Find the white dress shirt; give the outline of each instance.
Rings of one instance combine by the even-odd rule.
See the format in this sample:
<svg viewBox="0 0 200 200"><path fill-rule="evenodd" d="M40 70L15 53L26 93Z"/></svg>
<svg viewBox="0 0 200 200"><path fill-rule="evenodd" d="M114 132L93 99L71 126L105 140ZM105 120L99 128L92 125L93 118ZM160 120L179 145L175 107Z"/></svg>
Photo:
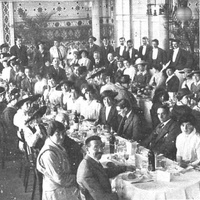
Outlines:
<svg viewBox="0 0 200 200"><path fill-rule="evenodd" d="M173 54L172 61L175 62L177 55L179 51L179 48L175 48L177 49L174 49Z"/></svg>
<svg viewBox="0 0 200 200"><path fill-rule="evenodd" d="M146 51L146 45L144 45L142 51L142 55L145 55Z"/></svg>
<svg viewBox="0 0 200 200"><path fill-rule="evenodd" d="M153 60L156 60L158 55L158 48L153 48L153 52L152 57Z"/></svg>

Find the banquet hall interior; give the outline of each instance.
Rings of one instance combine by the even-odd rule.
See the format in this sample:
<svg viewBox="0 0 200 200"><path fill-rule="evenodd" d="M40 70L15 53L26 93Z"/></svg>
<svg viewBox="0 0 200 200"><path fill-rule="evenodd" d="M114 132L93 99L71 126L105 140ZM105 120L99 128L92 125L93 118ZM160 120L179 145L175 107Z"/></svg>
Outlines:
<svg viewBox="0 0 200 200"><path fill-rule="evenodd" d="M1 0L0 5L0 156L0 200L47 200L52 198L44 197L46 190L44 182L48 177L42 170L40 159L48 138L54 137L49 133L55 121L64 124L67 139L65 148L67 157L73 160L70 173L80 176L80 169L79 165L89 149L85 143L90 135L99 135L105 147L102 162L103 167L105 158L115 166L122 165L134 167L134 174L140 173L144 180L141 184L139 179L130 181L123 175L119 175L114 179L110 179L113 193L117 193L119 200L161 199L165 200L182 199L200 199L200 135L200 111L200 37L199 33L200 21L200 0L59 0L31 0ZM152 150L155 154L156 172L152 172L152 167L146 167L145 162L151 165L149 154ZM190 141L183 137L185 124L192 127L188 135L193 137ZM168 162L179 172L174 173L166 172ZM162 126L169 128L162 134ZM102 198L90 196L89 200ZM109 121L110 112L114 117ZM53 200L59 199L54 196Z"/></svg>

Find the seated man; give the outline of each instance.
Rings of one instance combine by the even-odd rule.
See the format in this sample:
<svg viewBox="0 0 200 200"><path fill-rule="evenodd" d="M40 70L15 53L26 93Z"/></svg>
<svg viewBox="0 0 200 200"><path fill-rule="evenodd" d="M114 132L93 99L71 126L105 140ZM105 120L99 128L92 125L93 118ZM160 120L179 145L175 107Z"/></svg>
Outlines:
<svg viewBox="0 0 200 200"><path fill-rule="evenodd" d="M110 183L109 178L113 177L120 173L124 172L127 168L123 166L120 167L104 168L103 167L99 161L101 159L103 152L103 147L104 147L100 137L95 135L86 139L85 143L86 147L87 153L85 157L80 164L78 168L77 175L77 181L80 187L81 191L81 195L83 199L92 200L117 200L118 198L117 194L112 192Z"/></svg>
<svg viewBox="0 0 200 200"><path fill-rule="evenodd" d="M117 133L118 135L127 139L132 139L139 142L144 138L144 128L143 124L144 124L139 115L139 108L133 108L128 101L129 100L123 99L117 103L117 107L116 108L118 112L118 114L122 116L122 119L119 125Z"/></svg>
<svg viewBox="0 0 200 200"><path fill-rule="evenodd" d="M160 121L160 125L159 123L158 125L152 133L146 140L143 145L159 154L163 154L166 157L170 159L175 160L176 158L176 151L175 142L177 135L181 132L178 123L171 118L170 115L169 107L165 105L161 106L157 109L157 114Z"/></svg>

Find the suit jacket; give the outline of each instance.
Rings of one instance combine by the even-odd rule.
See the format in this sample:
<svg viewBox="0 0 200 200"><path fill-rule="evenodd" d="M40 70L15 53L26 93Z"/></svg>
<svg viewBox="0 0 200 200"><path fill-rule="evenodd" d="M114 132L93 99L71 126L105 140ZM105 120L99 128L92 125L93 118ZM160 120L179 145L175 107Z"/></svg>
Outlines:
<svg viewBox="0 0 200 200"><path fill-rule="evenodd" d="M177 135L181 132L179 124L175 121L171 119L170 120L163 128L160 128L160 124L158 124L158 125L149 137L150 138L147 138L145 146L147 146L147 148L152 148L152 150L160 154L160 153L164 155L166 157L170 159L175 160L176 158L176 148L175 143Z"/></svg>
<svg viewBox="0 0 200 200"><path fill-rule="evenodd" d="M139 56L142 60L147 61L148 61L150 51L152 50L152 46L148 45L146 47L146 51L144 55L142 54L143 46L143 45L139 47Z"/></svg>
<svg viewBox="0 0 200 200"><path fill-rule="evenodd" d="M115 51L115 57L116 55L119 59L121 57L125 59L126 57L126 46L123 47L125 47L123 51L122 55L120 55L120 46L116 48Z"/></svg>
<svg viewBox="0 0 200 200"><path fill-rule="evenodd" d="M109 45L108 44L107 49L103 44L100 48L100 52L101 58L105 64L108 64L109 62L107 58L107 55L110 53L114 53L114 49L113 46Z"/></svg>
<svg viewBox="0 0 200 200"><path fill-rule="evenodd" d="M170 61L171 61L170 65L171 65L176 68L174 69L181 70L185 68L192 68L193 60L189 52L186 51L180 48L179 49L179 50L175 60L175 62L173 62L173 49L169 50L168 55L167 62Z"/></svg>
<svg viewBox="0 0 200 200"><path fill-rule="evenodd" d="M133 139L135 141L140 141L142 140L144 135L143 134L142 127L142 122L137 114L132 110L128 118L126 119L124 124L120 123L119 127L119 130L121 130L121 132L118 131L118 134L124 138L129 139ZM122 129L120 126L123 126Z"/></svg>
<svg viewBox="0 0 200 200"><path fill-rule="evenodd" d="M114 81L115 74L117 70L117 64L115 60L113 62L108 64L106 67L107 73L111 76L111 80Z"/></svg>
<svg viewBox="0 0 200 200"><path fill-rule="evenodd" d="M10 52L12 56L16 56L20 61L22 65L23 66L27 66L28 64L28 59L26 46L22 45L20 49L19 49L17 45L15 45L10 48Z"/></svg>
<svg viewBox="0 0 200 200"><path fill-rule="evenodd" d="M22 80L21 85L21 87L22 91L28 94L34 94L34 90L35 80L33 78L30 80L26 77Z"/></svg>
<svg viewBox="0 0 200 200"><path fill-rule="evenodd" d="M166 62L167 58L166 53L163 49L159 48L158 47L158 52L157 57L154 61L152 57L153 53L153 49L151 49L151 51L149 52L148 63L149 61L149 66L152 67L152 65L165 64L166 64Z"/></svg>
<svg viewBox="0 0 200 200"><path fill-rule="evenodd" d="M137 49L132 48L131 58L130 56L129 49L126 50L126 55L125 59L129 61L130 64L134 65L135 64L135 60L137 59L139 55L137 54L139 54Z"/></svg>
<svg viewBox="0 0 200 200"><path fill-rule="evenodd" d="M111 192L111 187L109 179L110 178L115 176L121 172L123 172L123 169L118 168L114 169L105 168L96 161L89 156L87 154L84 159L81 162L78 168L77 175L77 183L79 184L81 191L82 194L84 194L86 200L117 200L118 198L116 194Z"/></svg>
<svg viewBox="0 0 200 200"><path fill-rule="evenodd" d="M165 82L166 85L166 88L167 92L178 92L180 82L177 76L174 76L168 80L166 80L166 84Z"/></svg>
<svg viewBox="0 0 200 200"><path fill-rule="evenodd" d="M92 47L88 46L87 48L88 54L88 58L93 62L94 61L93 54L95 51L101 52L100 51L100 47L98 45L94 44L93 45Z"/></svg>
<svg viewBox="0 0 200 200"><path fill-rule="evenodd" d="M98 63L96 63L94 59L92 62L92 70L98 68L96 69L103 67L104 65L105 64L103 59L100 59Z"/></svg>
<svg viewBox="0 0 200 200"><path fill-rule="evenodd" d="M65 70L59 67L59 71L58 71L52 66L49 67L49 72L55 80L57 84L58 83L61 81L66 79L66 74Z"/></svg>
<svg viewBox="0 0 200 200"><path fill-rule="evenodd" d="M109 113L107 120L106 119L106 108L104 105L100 110L99 118L97 122L99 124L109 125L109 126L113 128L114 131L117 131L119 124L119 120L118 113L115 106L112 106Z"/></svg>

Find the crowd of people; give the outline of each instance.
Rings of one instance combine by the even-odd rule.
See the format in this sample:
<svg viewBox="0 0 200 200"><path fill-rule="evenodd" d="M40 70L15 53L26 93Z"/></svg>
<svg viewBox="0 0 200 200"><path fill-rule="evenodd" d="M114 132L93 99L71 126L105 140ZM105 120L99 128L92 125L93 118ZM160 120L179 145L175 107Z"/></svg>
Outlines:
<svg viewBox="0 0 200 200"><path fill-rule="evenodd" d="M72 44L68 49L63 46L60 38L55 38L53 46L47 50L44 42L40 41L37 45L32 61L28 56L27 49L20 36L17 36L15 45L11 47L7 44L1 44L0 49L0 101L1 125L6 136L11 142L8 146L14 153L16 145L22 152L24 147L22 139L23 136L28 146L38 150L37 163L37 170L43 174L43 200L53 199L57 200L85 198L89 200L96 199L117 199L117 195L111 191L109 178L128 169L124 167L103 169L99 161L103 153L103 144L99 136L92 136L86 139L85 143L86 149L86 155L83 159L82 147L65 133L71 126L68 114L76 112L83 120L90 121L94 126L103 125L114 131L117 135L130 140L136 141L140 144L166 157L176 161L183 167L200 165L200 127L197 122L200 118L200 70L196 70L191 54L180 47L180 40L170 39L170 47L167 51L159 47L159 43L157 39L152 40L150 45L147 37L142 37L142 45L136 50L132 40L125 41L124 36L119 39L120 46L116 48L109 44L108 38L103 38L101 47L95 44L96 38L90 35L85 49L76 49ZM151 98L153 104L150 109L152 126L148 128L144 113L137 103L137 98ZM53 115L48 125L43 122L43 115Z"/></svg>

